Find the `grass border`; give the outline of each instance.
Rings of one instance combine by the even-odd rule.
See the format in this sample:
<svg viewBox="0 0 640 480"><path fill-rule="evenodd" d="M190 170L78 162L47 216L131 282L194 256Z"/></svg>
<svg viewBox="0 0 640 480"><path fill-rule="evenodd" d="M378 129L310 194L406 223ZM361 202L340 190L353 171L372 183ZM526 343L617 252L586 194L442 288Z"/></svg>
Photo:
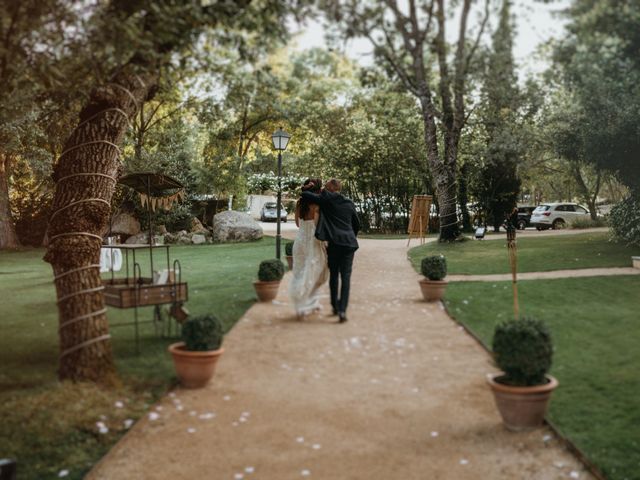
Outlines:
<svg viewBox="0 0 640 480"><path fill-rule="evenodd" d="M560 432L556 425L545 416L544 420L546 425L550 428L557 437L561 439L567 449L575 455L578 459L587 469L592 474L599 480L609 480L602 472L570 439ZM449 310L445 302L441 300L442 305L446 314L452 321L460 326L492 357L493 353L489 347L483 342L481 338L477 335L468 327L457 319Z"/></svg>

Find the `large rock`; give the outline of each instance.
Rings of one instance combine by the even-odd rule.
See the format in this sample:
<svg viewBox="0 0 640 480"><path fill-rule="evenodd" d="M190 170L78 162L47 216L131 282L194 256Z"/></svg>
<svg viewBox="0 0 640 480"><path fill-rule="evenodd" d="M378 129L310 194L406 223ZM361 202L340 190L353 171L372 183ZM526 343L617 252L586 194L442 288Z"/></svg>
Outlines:
<svg viewBox="0 0 640 480"><path fill-rule="evenodd" d="M262 238L263 231L259 224L249 215L243 212L231 211L225 211L215 215L213 219L213 237L215 242L240 242L256 240Z"/></svg>
<svg viewBox="0 0 640 480"><path fill-rule="evenodd" d="M200 244L204 244L206 241L206 237L204 236L206 235L194 233L196 234L192 234L191 239L192 243L197 245Z"/></svg>
<svg viewBox="0 0 640 480"><path fill-rule="evenodd" d="M187 232L185 230L181 230L175 234L175 243L181 245L187 245L191 244L191 235Z"/></svg>
<svg viewBox="0 0 640 480"><path fill-rule="evenodd" d="M111 232L114 234L121 234L127 236L131 236L139 234L141 230L140 222L131 214L126 212L123 212L118 214L113 218L111 228Z"/></svg>
<svg viewBox="0 0 640 480"><path fill-rule="evenodd" d="M125 242L125 244L148 244L148 237L147 233L138 233L140 234L133 235L128 238Z"/></svg>

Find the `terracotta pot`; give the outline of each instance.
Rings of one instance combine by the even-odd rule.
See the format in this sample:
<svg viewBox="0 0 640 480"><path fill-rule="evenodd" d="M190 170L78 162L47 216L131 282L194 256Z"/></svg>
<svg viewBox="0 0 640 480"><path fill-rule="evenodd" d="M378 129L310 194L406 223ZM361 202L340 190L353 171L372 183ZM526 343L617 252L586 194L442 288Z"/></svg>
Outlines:
<svg viewBox="0 0 640 480"><path fill-rule="evenodd" d="M273 301L276 297L278 292L280 281L279 280L275 281L266 282L262 281L254 281L253 285L257 294L259 301L264 302Z"/></svg>
<svg viewBox="0 0 640 480"><path fill-rule="evenodd" d="M506 385L495 381L505 374L501 372L487 375L487 380L494 394L496 404L507 429L513 431L524 431L534 429L542 425L547 410L550 397L553 391L559 384L558 380L552 376L546 375L548 381L546 384L528 387Z"/></svg>
<svg viewBox="0 0 640 480"><path fill-rule="evenodd" d="M184 349L184 342L179 342L169 345L168 350L172 355L177 375L182 385L186 388L201 388L207 385L214 374L216 365L219 358L224 352L223 348L213 351L188 351Z"/></svg>
<svg viewBox="0 0 640 480"><path fill-rule="evenodd" d="M437 301L441 300L445 292L448 281L444 280L439 281L422 278L419 282L422 292L424 299L429 302Z"/></svg>
<svg viewBox="0 0 640 480"><path fill-rule="evenodd" d="M289 270L293 270L293 256L291 256L287 255L286 258Z"/></svg>

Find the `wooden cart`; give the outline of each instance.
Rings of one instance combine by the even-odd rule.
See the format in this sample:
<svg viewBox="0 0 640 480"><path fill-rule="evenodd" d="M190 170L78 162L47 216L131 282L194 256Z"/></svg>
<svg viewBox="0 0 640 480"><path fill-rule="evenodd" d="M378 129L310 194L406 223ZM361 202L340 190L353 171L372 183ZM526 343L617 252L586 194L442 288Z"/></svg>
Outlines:
<svg viewBox="0 0 640 480"><path fill-rule="evenodd" d="M169 252L170 245L159 245L154 242L153 229L153 212L158 206L169 210L174 201L184 197L184 186L177 180L166 175L152 172L140 172L127 175L119 179L118 183L129 187L138 192L142 205L147 207L148 219L148 244L103 245L103 248L117 248L124 252L125 278L115 276L111 267L111 278L103 280L105 301L107 305L118 308L134 308L134 322L111 324L114 326L135 325L136 351L139 351L139 328L138 307L154 306L153 322L161 333L171 335L171 320L164 321L160 305L172 304L171 313L178 323L186 319L187 313L182 304L188 300L187 282L182 282L182 272L178 259L171 264ZM166 265L166 279L161 283L154 279L154 253L155 249L165 249ZM136 252L148 250L151 276L143 276L140 264L136 258ZM180 328L176 322L176 333Z"/></svg>
<svg viewBox="0 0 640 480"><path fill-rule="evenodd" d="M117 248L124 252L124 262L125 277L116 277L112 268L110 278L103 278L105 303L110 306L118 308L134 308L134 322L112 324L113 327L134 325L136 349L139 352L139 324L153 322L161 333L171 335L171 322L167 322L164 326L160 306L170 304L175 308L181 305L188 300L188 288L187 283L182 281L182 272L180 263L176 258L171 265L169 250L170 245L106 245L102 248ZM141 250L145 251L149 249L165 249L166 264L169 274L166 283L155 283L152 276L143 276L140 264L136 258L136 252ZM138 314L138 307L154 306L154 315L152 321L140 322ZM176 333L179 328L176 323Z"/></svg>

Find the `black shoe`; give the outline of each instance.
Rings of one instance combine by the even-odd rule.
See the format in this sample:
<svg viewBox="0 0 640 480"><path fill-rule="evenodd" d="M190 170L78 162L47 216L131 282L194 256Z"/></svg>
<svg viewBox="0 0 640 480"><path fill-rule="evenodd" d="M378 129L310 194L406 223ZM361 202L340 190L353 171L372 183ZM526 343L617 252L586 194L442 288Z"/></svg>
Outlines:
<svg viewBox="0 0 640 480"><path fill-rule="evenodd" d="M339 318L338 323L346 323L348 319L347 320L346 314L345 312L341 312L338 314Z"/></svg>
<svg viewBox="0 0 640 480"><path fill-rule="evenodd" d="M336 308L334 306L332 309L332 315L334 316L338 315L338 312Z"/></svg>

